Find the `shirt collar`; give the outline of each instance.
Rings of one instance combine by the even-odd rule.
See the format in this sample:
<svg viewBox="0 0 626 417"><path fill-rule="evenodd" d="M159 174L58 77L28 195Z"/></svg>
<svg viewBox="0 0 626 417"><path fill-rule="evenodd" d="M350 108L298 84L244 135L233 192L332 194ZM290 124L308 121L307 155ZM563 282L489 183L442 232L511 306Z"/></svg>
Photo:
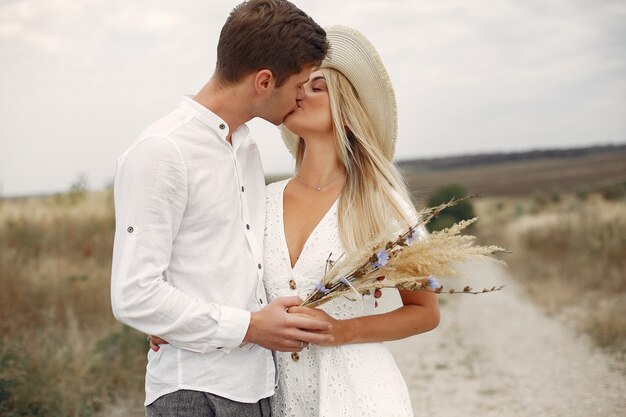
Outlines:
<svg viewBox="0 0 626 417"><path fill-rule="evenodd" d="M225 142L229 134L229 126L223 119L201 104L194 100L192 96L183 96L180 103L179 108L183 111L193 116L199 121L213 130ZM242 124L232 133L232 143L235 150L238 148L249 135L249 129L246 124Z"/></svg>

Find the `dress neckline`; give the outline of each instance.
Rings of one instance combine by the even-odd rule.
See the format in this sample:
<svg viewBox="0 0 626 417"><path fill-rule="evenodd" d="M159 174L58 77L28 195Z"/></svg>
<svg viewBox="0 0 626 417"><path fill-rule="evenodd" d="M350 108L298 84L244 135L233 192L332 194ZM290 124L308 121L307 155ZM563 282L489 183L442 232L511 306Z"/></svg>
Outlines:
<svg viewBox="0 0 626 417"><path fill-rule="evenodd" d="M306 239L301 251L294 264L291 266L291 256L287 242L285 230L284 215L284 194L287 184L292 180L290 179L284 181L281 188L279 189L278 204L280 223L280 230L282 249L286 258L286 265L291 273L293 274L297 268L303 255L309 246L309 243L311 239L318 231L323 223L324 223L334 210L338 203L340 196L336 199L313 229Z"/></svg>

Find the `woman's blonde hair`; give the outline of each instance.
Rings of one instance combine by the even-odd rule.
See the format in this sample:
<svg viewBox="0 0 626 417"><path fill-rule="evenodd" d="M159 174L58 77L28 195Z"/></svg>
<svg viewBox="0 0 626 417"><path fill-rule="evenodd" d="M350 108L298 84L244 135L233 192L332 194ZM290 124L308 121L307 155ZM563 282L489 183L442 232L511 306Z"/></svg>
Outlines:
<svg viewBox="0 0 626 417"><path fill-rule="evenodd" d="M347 250L355 250L390 228L390 224L397 223L402 227L413 219L408 217L415 213L405 184L393 162L386 158L382 150L384 141L390 139L381 137L375 132L353 86L343 74L331 68L323 68L328 91L336 145L338 155L346 170L346 183L342 191L339 202L339 230L343 243ZM298 172L303 159L305 147L304 141L300 137L296 151L296 172Z"/></svg>

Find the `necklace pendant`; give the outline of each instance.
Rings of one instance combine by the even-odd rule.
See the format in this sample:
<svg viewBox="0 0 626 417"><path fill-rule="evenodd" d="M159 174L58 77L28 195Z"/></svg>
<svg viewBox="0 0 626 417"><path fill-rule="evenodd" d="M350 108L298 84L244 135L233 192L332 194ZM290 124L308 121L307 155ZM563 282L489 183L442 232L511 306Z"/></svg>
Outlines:
<svg viewBox="0 0 626 417"><path fill-rule="evenodd" d="M317 189L317 191L321 191L322 189L323 188L318 186Z"/></svg>

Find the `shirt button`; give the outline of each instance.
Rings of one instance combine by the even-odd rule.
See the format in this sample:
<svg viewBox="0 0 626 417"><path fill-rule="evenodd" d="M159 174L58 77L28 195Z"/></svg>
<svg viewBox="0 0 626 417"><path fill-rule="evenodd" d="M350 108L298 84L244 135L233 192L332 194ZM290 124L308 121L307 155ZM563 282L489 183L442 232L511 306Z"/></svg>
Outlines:
<svg viewBox="0 0 626 417"><path fill-rule="evenodd" d="M262 299L259 299L260 304L263 304L264 303Z"/></svg>
<svg viewBox="0 0 626 417"><path fill-rule="evenodd" d="M224 347L218 347L215 349L219 350L223 348Z"/></svg>
<svg viewBox="0 0 626 417"><path fill-rule="evenodd" d="M225 124L220 124L219 127L219 129L224 130L225 128Z"/></svg>
<svg viewBox="0 0 626 417"><path fill-rule="evenodd" d="M128 234L129 233L133 233L134 232L134 228L131 226L130 225L127 229Z"/></svg>
<svg viewBox="0 0 626 417"><path fill-rule="evenodd" d="M296 352L292 352L291 355L292 360L295 362L297 362L299 359L299 354Z"/></svg>
<svg viewBox="0 0 626 417"><path fill-rule="evenodd" d="M259 262L258 267L259 270L260 268L261 270L262 266Z"/></svg>
<svg viewBox="0 0 626 417"><path fill-rule="evenodd" d="M244 186L241 187L241 188L242 193L243 192L245 191Z"/></svg>
<svg viewBox="0 0 626 417"><path fill-rule="evenodd" d="M292 290L295 290L296 288L296 283L292 278L289 282L289 285Z"/></svg>
<svg viewBox="0 0 626 417"><path fill-rule="evenodd" d="M250 225L248 224L246 224L246 229L249 230L250 230Z"/></svg>

